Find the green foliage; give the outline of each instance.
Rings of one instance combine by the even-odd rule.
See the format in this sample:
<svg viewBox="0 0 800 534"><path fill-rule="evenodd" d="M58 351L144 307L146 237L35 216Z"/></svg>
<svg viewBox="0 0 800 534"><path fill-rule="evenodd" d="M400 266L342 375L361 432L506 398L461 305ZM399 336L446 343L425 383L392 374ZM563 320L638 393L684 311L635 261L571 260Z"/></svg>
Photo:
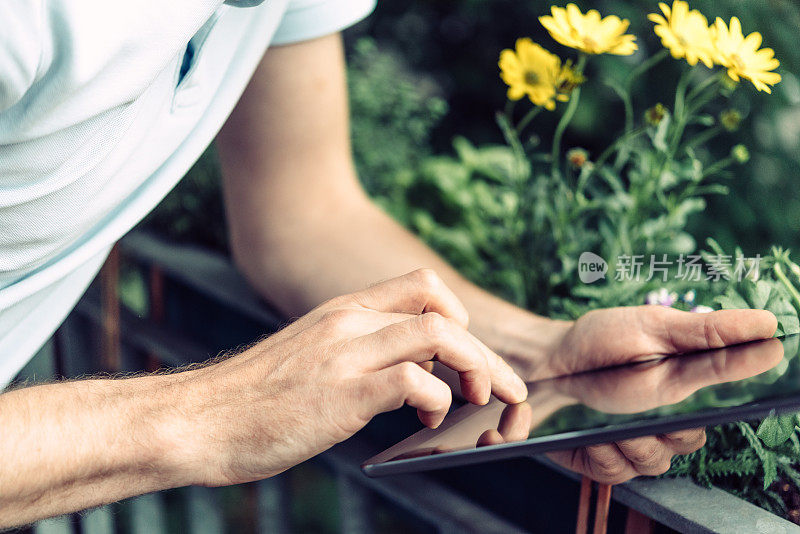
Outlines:
<svg viewBox="0 0 800 534"><path fill-rule="evenodd" d="M363 37L354 43L353 52L349 60L349 85L353 150L360 176L366 187L376 194L391 197L391 193L404 183L404 174L417 167L422 160L430 154L430 132L446 112L447 106L444 100L438 96L438 86L431 80L412 73L399 56L378 49L374 41Z"/></svg>
<svg viewBox="0 0 800 534"><path fill-rule="evenodd" d="M717 485L776 513L785 515L787 510L783 501L773 488L776 481L784 481L800 488L800 474L797 463L800 458L800 444L797 414L785 414L766 418L761 421L742 422L708 429L708 443L703 449L689 455L676 458L670 471L669 476L689 476L704 485ZM795 301L792 296L800 285L799 270L789 256L788 252L776 247L766 256L761 259L757 276L740 280L732 276L714 288L719 294L706 296L721 309L757 308L769 310L777 316L779 321L779 334L800 332L798 317L800 301ZM756 378L767 387L785 373L789 367L785 359L776 367ZM726 254L716 242L708 240L710 250L702 253L708 262ZM786 346L786 356L797 354L797 346ZM737 249L732 257L742 257L742 251Z"/></svg>

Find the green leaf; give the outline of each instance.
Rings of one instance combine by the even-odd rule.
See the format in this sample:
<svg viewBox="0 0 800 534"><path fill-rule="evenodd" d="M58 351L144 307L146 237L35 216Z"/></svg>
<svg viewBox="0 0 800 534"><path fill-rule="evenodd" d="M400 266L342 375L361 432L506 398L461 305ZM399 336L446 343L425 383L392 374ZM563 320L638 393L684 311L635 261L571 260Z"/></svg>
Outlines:
<svg viewBox="0 0 800 534"><path fill-rule="evenodd" d="M714 298L714 302L718 303L722 309L740 309L749 308L747 301L732 288L730 288L725 295L720 295Z"/></svg>
<svg viewBox="0 0 800 534"><path fill-rule="evenodd" d="M754 283L749 281L744 285L749 295L748 301L749 300L753 308L761 309L765 309L766 306L772 292L772 286L767 282L763 280L760 280Z"/></svg>
<svg viewBox="0 0 800 534"><path fill-rule="evenodd" d="M775 448L786 442L794 432L795 428L795 414L772 416L767 418L762 421L757 430L756 435L763 441L765 445L771 448Z"/></svg>
<svg viewBox="0 0 800 534"><path fill-rule="evenodd" d="M765 449L761 441L748 423L740 421L737 425L741 432L755 452L761 462L764 475L763 488L765 491L777 477L777 465L776 454L772 451Z"/></svg>

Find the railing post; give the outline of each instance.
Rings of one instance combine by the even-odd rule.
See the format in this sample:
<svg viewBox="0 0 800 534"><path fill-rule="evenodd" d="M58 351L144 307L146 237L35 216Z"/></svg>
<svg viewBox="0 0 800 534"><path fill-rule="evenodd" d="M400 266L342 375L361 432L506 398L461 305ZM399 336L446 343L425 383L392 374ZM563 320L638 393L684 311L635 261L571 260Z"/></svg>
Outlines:
<svg viewBox="0 0 800 534"><path fill-rule="evenodd" d="M613 485L603 484L598 484L598 489L596 507L594 529L593 534L606 534L607 530L608 517L612 490Z"/></svg>
<svg viewBox="0 0 800 534"><path fill-rule="evenodd" d="M579 502L576 523L576 534L586 534L588 530L591 500L592 486L592 480L584 475L581 479L579 498Z"/></svg>
<svg viewBox="0 0 800 534"><path fill-rule="evenodd" d="M156 324L162 324L166 317L165 308L164 279L164 274L162 268L155 264L149 266L148 286L149 300L149 317L152 322ZM155 353L148 353L146 361L146 370L151 371L158 370L162 365L160 358Z"/></svg>
<svg viewBox="0 0 800 534"><path fill-rule="evenodd" d="M339 473L337 477L338 494L341 520L341 533L346 534L371 534L374 530L372 505L373 501L371 492L352 477Z"/></svg>
<svg viewBox="0 0 800 534"><path fill-rule="evenodd" d="M288 534L290 530L290 523L287 514L289 507L287 475L282 474L255 483L256 493L256 510L257 532L268 534Z"/></svg>
<svg viewBox="0 0 800 534"><path fill-rule="evenodd" d="M109 372L119 371L121 367L120 330L120 314L118 294L120 259L119 245L115 243L100 273L102 309L102 337L100 361L103 370Z"/></svg>
<svg viewBox="0 0 800 534"><path fill-rule="evenodd" d="M653 534L655 527L655 521L649 517L637 511L632 508L628 508L625 529L625 534Z"/></svg>

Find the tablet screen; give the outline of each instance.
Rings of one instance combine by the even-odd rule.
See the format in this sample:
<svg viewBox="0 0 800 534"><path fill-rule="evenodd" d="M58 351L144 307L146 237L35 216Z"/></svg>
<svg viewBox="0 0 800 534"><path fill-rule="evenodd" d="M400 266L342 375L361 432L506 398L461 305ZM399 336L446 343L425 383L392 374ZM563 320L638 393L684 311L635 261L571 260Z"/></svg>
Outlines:
<svg viewBox="0 0 800 534"><path fill-rule="evenodd" d="M456 466L572 448L587 445L765 416L776 411L800 410L800 334L706 351L691 353L530 383L528 401L510 406L494 398L485 406L465 405L451 412L437 429L424 429L366 462L363 467L367 475L374 476Z"/></svg>

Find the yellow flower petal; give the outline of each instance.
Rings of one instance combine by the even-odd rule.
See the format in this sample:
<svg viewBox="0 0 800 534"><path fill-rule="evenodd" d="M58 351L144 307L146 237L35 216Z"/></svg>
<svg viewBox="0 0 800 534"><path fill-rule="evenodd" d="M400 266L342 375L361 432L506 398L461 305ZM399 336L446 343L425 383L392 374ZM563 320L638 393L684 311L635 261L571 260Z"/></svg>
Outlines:
<svg viewBox="0 0 800 534"><path fill-rule="evenodd" d="M660 4L661 10L665 16L655 13L648 14L648 19L655 23L654 32L660 38L664 47L669 50L673 58L679 59L684 58L690 65L695 66L700 61L710 68L714 65L714 52L712 31L705 16L697 10L690 10L688 3L683 0L674 0L671 8L665 4Z"/></svg>
<svg viewBox="0 0 800 534"><path fill-rule="evenodd" d="M774 51L770 48L759 49L764 40L760 32L753 32L745 37L742 32L741 23L737 17L732 17L728 26L722 19L717 18L714 24L712 34L713 39L715 60L726 68L728 76L736 82L743 78L749 80L757 90L771 93L771 85L775 85L781 81L780 73L770 72L779 67L780 63L774 56Z"/></svg>
<svg viewBox="0 0 800 534"><path fill-rule="evenodd" d="M561 60L555 55L549 52L528 38L521 38L516 41L514 50L502 50L498 63L501 79L509 86L507 95L510 100L518 100L527 95L531 102L547 109L554 109L557 95L557 87L563 75L561 71L567 69L568 65L562 69Z"/></svg>
<svg viewBox="0 0 800 534"><path fill-rule="evenodd" d="M597 10L590 10L584 15L574 3L570 3L564 8L551 6L551 15L542 16L538 19L556 41L566 46L574 48L589 54L597 54L608 53L624 55L632 54L638 47L633 43L635 36L625 34L629 25L629 21L623 20L616 16L611 16L603 18Z"/></svg>

